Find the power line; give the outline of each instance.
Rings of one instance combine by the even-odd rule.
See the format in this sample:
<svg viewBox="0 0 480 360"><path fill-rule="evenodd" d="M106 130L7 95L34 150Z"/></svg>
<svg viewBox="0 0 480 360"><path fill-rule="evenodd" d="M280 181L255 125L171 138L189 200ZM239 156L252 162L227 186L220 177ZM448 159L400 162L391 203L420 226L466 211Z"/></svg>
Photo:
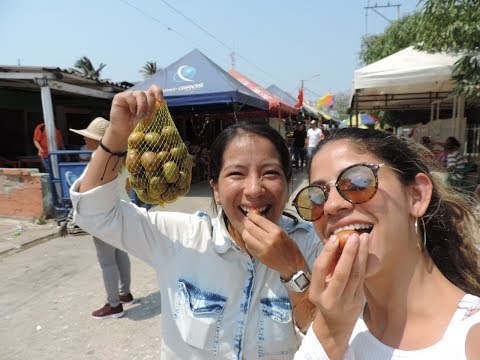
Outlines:
<svg viewBox="0 0 480 360"><path fill-rule="evenodd" d="M209 32L193 20L188 17L179 10L173 6L165 0L161 0L161 1L192 24L202 31L215 40L223 46L228 50L230 51L234 51L232 48L214 35ZM272 79L276 81L278 80L272 75L267 72L254 63L253 63L243 56L237 52L235 51L235 55L242 59L254 67L258 70L266 75Z"/></svg>
<svg viewBox="0 0 480 360"><path fill-rule="evenodd" d="M215 36L191 19L185 15L179 10L174 7L166 1L164 0L160 0L174 11L184 18L189 22L205 33L212 38L228 49L228 50L233 51L233 49Z"/></svg>
<svg viewBox="0 0 480 360"><path fill-rule="evenodd" d="M387 3L387 5L378 5L376 4L372 6L370 6L370 0L368 0L366 8L365 6L366 12L365 18L366 24L366 33L368 36L368 11L371 10L391 24L393 22L392 21L377 10L378 9L388 8L395 7L397 8L397 20L401 19L400 18L400 8L401 4L393 4Z"/></svg>
<svg viewBox="0 0 480 360"><path fill-rule="evenodd" d="M147 13L141 9L125 0L118 0L124 3L126 5L133 8L143 15L160 24L166 28L166 30L170 31L175 33L184 39L185 40L190 41L192 41L188 39L183 35L169 26L165 24L156 18Z"/></svg>
<svg viewBox="0 0 480 360"><path fill-rule="evenodd" d="M169 3L164 0L160 0L167 6L185 19L203 32L216 41L224 47L231 52L234 52L237 57L242 59L249 64L270 78L276 81L282 81L276 78L271 74L266 71L237 52L228 45L211 33L205 29ZM169 26L163 23L157 19L141 9L125 0L119 0L122 2L138 11L143 15L162 25L167 28L167 30L174 32L186 40L193 42Z"/></svg>

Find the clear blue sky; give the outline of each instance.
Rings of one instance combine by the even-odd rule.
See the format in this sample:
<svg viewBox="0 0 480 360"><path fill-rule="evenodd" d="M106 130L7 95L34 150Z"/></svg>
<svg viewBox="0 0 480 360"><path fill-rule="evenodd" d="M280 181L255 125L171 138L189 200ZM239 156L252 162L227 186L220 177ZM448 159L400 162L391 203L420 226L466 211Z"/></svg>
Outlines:
<svg viewBox="0 0 480 360"><path fill-rule="evenodd" d="M294 1L274 0L96 0L69 1L52 0L0 0L0 65L23 65L71 68L78 58L87 55L96 67L101 63L108 64L100 75L115 82L126 81L134 82L142 80L140 70L147 61L156 61L159 67L167 66L196 47L227 71L231 66L230 51L236 51L236 69L264 87L275 84L286 91L297 94L301 79L307 80L304 86L320 96L327 92L350 91L354 69L360 67L358 56L362 35L383 32L388 23L387 19L397 19L397 8L377 8L378 14L372 10L366 11L364 6L401 4L400 15L407 15L416 9L418 0L298 0ZM200 27L194 25L165 3L172 6ZM314 99L315 95L307 90L306 99ZM204 28L208 34L198 28Z"/></svg>

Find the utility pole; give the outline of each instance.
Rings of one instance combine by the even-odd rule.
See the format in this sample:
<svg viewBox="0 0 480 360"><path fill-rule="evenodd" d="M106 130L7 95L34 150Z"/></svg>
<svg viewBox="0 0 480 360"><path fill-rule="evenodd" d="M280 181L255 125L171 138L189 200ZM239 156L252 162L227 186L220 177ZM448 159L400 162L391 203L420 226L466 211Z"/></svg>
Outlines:
<svg viewBox="0 0 480 360"><path fill-rule="evenodd" d="M401 4L390 4L389 2L385 5L378 5L376 4L371 6L370 4L370 0L368 0L367 6L365 7L366 11L366 35L368 35L368 11L371 10L390 23L392 23L392 20L391 20L384 15L379 11L376 9L381 9L397 7L397 20L401 19L400 18L400 8Z"/></svg>

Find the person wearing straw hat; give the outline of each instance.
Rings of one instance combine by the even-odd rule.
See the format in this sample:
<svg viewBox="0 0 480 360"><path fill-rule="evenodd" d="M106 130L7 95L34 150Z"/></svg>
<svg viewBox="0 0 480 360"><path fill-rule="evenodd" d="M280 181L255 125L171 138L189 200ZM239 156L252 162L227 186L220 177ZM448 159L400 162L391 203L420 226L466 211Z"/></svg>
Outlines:
<svg viewBox="0 0 480 360"><path fill-rule="evenodd" d="M97 256L102 272L107 298L107 303L101 308L93 312L92 316L97 319L118 318L124 315L123 304L131 304L134 300L130 290L131 276L130 261L127 253L110 245L96 237L92 236L95 245ZM87 150L95 151L106 130L109 125L109 121L101 117L97 117L84 129L71 129L69 130L83 136L84 138ZM121 195L122 200L131 201L124 186L127 180L127 173L123 167L119 175L125 177L117 184L120 184L118 190Z"/></svg>

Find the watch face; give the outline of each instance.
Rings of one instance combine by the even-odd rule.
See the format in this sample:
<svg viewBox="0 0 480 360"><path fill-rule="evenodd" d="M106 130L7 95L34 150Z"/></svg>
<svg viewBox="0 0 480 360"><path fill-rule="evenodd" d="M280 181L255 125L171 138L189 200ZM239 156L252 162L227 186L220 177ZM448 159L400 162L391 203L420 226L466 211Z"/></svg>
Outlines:
<svg viewBox="0 0 480 360"><path fill-rule="evenodd" d="M302 290L306 288L310 283L310 281L306 275L302 273L296 278L294 280L300 290Z"/></svg>

